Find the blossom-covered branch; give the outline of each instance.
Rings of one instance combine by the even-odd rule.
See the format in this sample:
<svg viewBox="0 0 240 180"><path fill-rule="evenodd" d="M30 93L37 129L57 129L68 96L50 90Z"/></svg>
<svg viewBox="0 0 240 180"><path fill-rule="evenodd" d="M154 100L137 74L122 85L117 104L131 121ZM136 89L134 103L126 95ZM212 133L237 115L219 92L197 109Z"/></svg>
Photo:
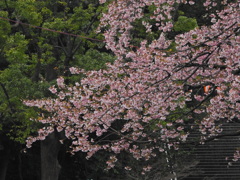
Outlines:
<svg viewBox="0 0 240 180"><path fill-rule="evenodd" d="M47 124L45 128L39 130L39 137L29 137L27 143L29 148L34 141L44 139L55 127L59 131L64 131L66 137L72 140L72 153L79 151L87 152L88 159L99 150L105 150L117 154L123 151L130 153L136 159L143 159L148 160L164 150L163 146L167 143L170 148L178 149L178 145L187 139L190 132L188 120L193 118L191 114L202 114L201 118L194 120L197 129L202 135L203 139L215 136L221 133L221 125L231 121L235 118L240 119L240 78L239 71L240 67L239 54L240 50L239 45L239 17L238 3L228 3L221 1L223 8L213 13L207 15L212 19L211 25L198 27L188 32L176 35L173 39L167 38L169 32L173 31L172 15L175 10L175 4L188 3L194 6L194 1L168 0L118 0L110 3L108 10L102 17L99 31L104 28L107 47L118 57L113 64L108 64L105 70L85 72L71 67L71 73L85 73L86 77L74 85L66 85L62 76L57 80L58 86L49 88L51 92L58 97L54 99L30 100L24 103L29 106L36 106L51 113L51 117L44 114L37 121ZM141 21L146 29L146 35L154 32L153 27L157 27L158 37L151 41L142 38L138 48L131 48L136 46L133 40L137 35L132 33L136 21ZM155 10L149 17L154 21L144 22L145 13L144 8L154 6ZM117 156L111 156L107 164L111 169L117 161ZM211 85L212 89L204 93L198 93L204 84ZM203 5L208 10L217 5L207 0ZM192 100L191 108L186 104ZM186 85L193 87L186 91ZM149 171L150 167L142 170ZM174 43L175 48L171 49Z"/></svg>

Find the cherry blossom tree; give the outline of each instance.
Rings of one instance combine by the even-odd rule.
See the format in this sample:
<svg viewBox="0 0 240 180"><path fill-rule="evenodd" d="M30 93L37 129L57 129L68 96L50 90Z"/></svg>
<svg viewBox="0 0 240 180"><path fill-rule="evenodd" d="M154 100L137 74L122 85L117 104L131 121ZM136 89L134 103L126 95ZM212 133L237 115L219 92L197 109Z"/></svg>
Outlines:
<svg viewBox="0 0 240 180"><path fill-rule="evenodd" d="M26 100L25 104L29 106L37 106L45 112L36 120L44 124L44 128L40 129L37 136L27 138L27 144L28 148L37 140L42 140L55 130L59 132L64 131L66 138L72 140L72 153L79 151L87 152L87 159L94 155L97 151L106 150L111 155L107 163L108 169L113 168L118 159L118 154L124 151L129 153L137 160L149 160L158 154L166 152L166 148L178 150L180 143L186 143L191 132L197 131L201 134L199 139L201 143L220 136L222 132L222 124L230 122L240 121L240 95L239 26L239 5L237 1L229 2L225 0L219 1L211 0L201 1L203 6L209 13L205 15L212 21L207 25L203 25L184 33L178 34L172 38L168 38L169 33L173 31L174 23L173 19L180 4L188 4L194 7L194 1L180 0L120 0L109 2L108 10L102 17L99 31L105 30L106 45L116 56L116 62L107 65L107 69L95 71L85 71L74 67L70 68L71 74L83 74L85 77L74 85L66 85L62 76L57 79L57 86L51 86L50 91L57 97L52 99ZM140 38L140 42L133 41L139 36L133 32L137 21L142 23L146 31L146 36L157 32L158 37L154 39L148 39ZM152 6L156 9L152 12L146 19L146 8ZM236 162L240 157L238 149L232 159ZM143 173L151 170L151 165L143 167ZM126 165L126 171L132 168ZM216 10L217 5L222 7ZM102 4L107 0L101 0ZM202 92L203 88L208 89Z"/></svg>

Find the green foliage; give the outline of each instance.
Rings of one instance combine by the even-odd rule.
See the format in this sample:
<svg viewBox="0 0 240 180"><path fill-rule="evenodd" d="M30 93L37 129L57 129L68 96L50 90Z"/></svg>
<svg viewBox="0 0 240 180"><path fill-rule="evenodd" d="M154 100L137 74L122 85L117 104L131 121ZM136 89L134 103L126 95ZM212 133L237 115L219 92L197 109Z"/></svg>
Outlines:
<svg viewBox="0 0 240 180"><path fill-rule="evenodd" d="M42 23L42 17L40 13L38 13L38 6L35 5L39 3L37 3L36 0L20 0L16 2L15 6L15 10L14 15L15 13L16 17L20 17L24 19L27 19L30 24L38 26Z"/></svg>
<svg viewBox="0 0 240 180"><path fill-rule="evenodd" d="M98 70L106 67L105 63L106 64L108 62L112 62L114 61L114 57L111 55L107 53L102 53L94 49L90 49L85 53L87 54L83 55L76 56L76 61L73 63L83 69L88 70Z"/></svg>
<svg viewBox="0 0 240 180"><path fill-rule="evenodd" d="M84 1L73 1L71 2L62 0L58 1L22 0L8 0L10 1L0 2L0 16L9 19L18 20L26 24L15 24L11 28L11 23L5 20L0 19L0 63L1 67L0 76L0 136L7 135L9 139L22 143L24 143L25 139L37 129L38 124L28 119L36 117L40 112L36 109L27 107L21 102L25 99L40 99L51 95L47 87L56 83L55 81L49 82L59 76L66 75L68 80L76 80L76 76L69 76L66 72L70 66L78 66L87 70L99 69L104 68L106 62L113 62L114 59L112 55L93 49L96 47L103 49L104 43L96 42L73 36L34 27L35 26L78 35L91 38L101 39L104 37L100 34L96 34L95 31L99 23L99 18L102 11L106 10L106 6L98 4L96 0Z"/></svg>
<svg viewBox="0 0 240 180"><path fill-rule="evenodd" d="M183 32L187 32L197 27L198 26L197 21L195 18L189 18L185 16L179 16L178 19L177 23L176 21L173 28L176 31Z"/></svg>
<svg viewBox="0 0 240 180"><path fill-rule="evenodd" d="M26 53L27 49L27 46L29 41L25 39L25 36L17 32L13 35L9 36L6 42L5 49L4 47L5 55L6 59L7 57L8 62L16 64L19 64L26 63L28 59L28 57Z"/></svg>
<svg viewBox="0 0 240 180"><path fill-rule="evenodd" d="M25 143L25 139L33 132L35 131L37 127L33 121L30 121L30 118L36 117L38 115L38 111L34 108L30 108L23 105L22 100L29 98L43 98L44 94L47 84L45 83L35 83L33 82L23 74L18 66L12 66L0 72L0 80L1 84L0 91L0 110L2 117L0 120L1 127L0 131L0 135L3 134L7 135L10 139L21 143Z"/></svg>
<svg viewBox="0 0 240 180"><path fill-rule="evenodd" d="M179 10L178 13L181 17L182 14L182 17L185 13L183 11Z"/></svg>
<svg viewBox="0 0 240 180"><path fill-rule="evenodd" d="M6 40L9 33L10 33L11 27L9 23L10 22L8 22L4 20L0 19L0 44ZM6 18L8 16L8 12L4 11L0 11L0 16Z"/></svg>

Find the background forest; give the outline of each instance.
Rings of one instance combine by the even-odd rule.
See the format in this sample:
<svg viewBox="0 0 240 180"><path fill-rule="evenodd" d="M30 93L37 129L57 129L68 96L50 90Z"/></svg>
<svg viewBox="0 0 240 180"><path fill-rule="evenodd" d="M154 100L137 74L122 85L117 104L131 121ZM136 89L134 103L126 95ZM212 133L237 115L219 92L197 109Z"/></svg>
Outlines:
<svg viewBox="0 0 240 180"><path fill-rule="evenodd" d="M156 179L160 176L161 180L174 178L175 170L180 174L180 179L196 177L203 178L208 166L199 162L199 151L203 156L203 162L207 156L204 148L197 141L198 133L193 134L190 138L191 143L184 143L179 151L172 150L165 144L166 153L151 160L153 167L152 171L143 175L141 167L145 164L144 160L137 161L128 154L123 152L119 157L118 162L114 168L106 171L106 164L109 154L105 151L100 151L87 161L85 152L76 152L73 156L69 147L72 142L64 136L64 132L55 131L44 140L35 142L32 148L26 148L26 139L30 136L38 135L37 131L45 125L35 121L30 120L39 118L39 114L48 112L37 108L24 105L23 100L29 99L34 100L38 99L55 98L56 96L49 91L49 87L57 84L56 79L64 76L65 82L69 86L85 77L83 74L75 75L70 73L69 67L78 67L87 71L105 69L107 63L113 63L117 58L113 52L105 47L104 28L98 29L102 15L108 11L108 5L111 1L101 5L98 0L59 0L1 0L0 5L0 180L72 180L143 179ZM216 6L208 10L204 8L202 0L196 0L193 7L187 3L173 4L176 10L172 14L173 30L167 33L167 39L172 40L178 35L205 25L212 25L208 14L225 8L218 0ZM140 20L135 22L133 31L132 44L139 48L141 40L145 39L150 42L160 36L160 32L156 27L152 27L152 33L146 33L146 27ZM239 144L235 143L239 135L239 120L235 119L234 124L225 127L230 135L224 141L229 143L233 151L217 152L219 157L224 158L232 155ZM144 8L144 20L149 23L155 22L149 17L156 9L156 5ZM234 175L232 179L238 179L239 162L234 162L234 167L227 170ZM176 51L176 44L172 43L167 50L171 53ZM131 172L124 169L127 163L134 167ZM197 103L193 100L188 102L186 109ZM194 118L201 119L203 115L194 114ZM220 167L224 169L229 164L224 162ZM210 172L209 178L219 178ZM200 92L198 88L198 93L204 93L203 86ZM154 121L151 126L154 130ZM125 58L126 64L129 58ZM171 118L176 119L173 115Z"/></svg>

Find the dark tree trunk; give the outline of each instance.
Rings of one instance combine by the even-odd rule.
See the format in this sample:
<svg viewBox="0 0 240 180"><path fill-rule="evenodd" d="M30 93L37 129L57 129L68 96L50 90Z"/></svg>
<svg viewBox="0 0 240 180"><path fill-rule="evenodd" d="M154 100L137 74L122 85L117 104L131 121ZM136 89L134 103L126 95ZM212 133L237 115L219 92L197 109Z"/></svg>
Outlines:
<svg viewBox="0 0 240 180"><path fill-rule="evenodd" d="M0 149L0 180L5 180L7 171L10 158L10 146L9 148L5 146L1 145L0 146L1 146Z"/></svg>
<svg viewBox="0 0 240 180"><path fill-rule="evenodd" d="M69 65L72 60L73 60L73 56L71 55L67 56L66 56L64 64L64 76L68 77L69 75L70 77L70 71L69 70L70 66Z"/></svg>
<svg viewBox="0 0 240 180"><path fill-rule="evenodd" d="M41 64L40 60L39 60L36 66L35 71L31 79L32 79L33 82L37 82L41 79L39 78L40 72Z"/></svg>
<svg viewBox="0 0 240 180"><path fill-rule="evenodd" d="M58 180L59 175L61 167L58 161L58 153L60 148L60 144L57 135L57 133L52 133L43 141L41 143L41 180Z"/></svg>
<svg viewBox="0 0 240 180"><path fill-rule="evenodd" d="M56 79L58 75L57 74L57 73L54 68L56 67L56 62L52 64L49 64L47 65L45 75L46 81L48 81L48 82Z"/></svg>

